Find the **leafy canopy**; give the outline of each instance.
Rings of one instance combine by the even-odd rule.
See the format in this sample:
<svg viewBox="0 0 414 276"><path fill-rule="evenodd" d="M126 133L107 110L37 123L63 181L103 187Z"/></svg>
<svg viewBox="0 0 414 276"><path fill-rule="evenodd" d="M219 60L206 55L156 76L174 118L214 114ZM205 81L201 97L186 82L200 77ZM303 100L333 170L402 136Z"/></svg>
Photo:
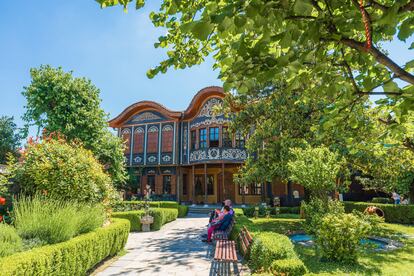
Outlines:
<svg viewBox="0 0 414 276"><path fill-rule="evenodd" d="M344 159L337 154L332 152L326 147L308 147L304 149L300 148L295 148L291 150L293 156L293 160L288 162L288 167L291 179L302 185L311 192L312 195L321 198L327 197L327 193L335 191L338 187L337 183L344 165L346 164Z"/></svg>
<svg viewBox="0 0 414 276"><path fill-rule="evenodd" d="M0 119L0 164L5 164L7 160L7 155L10 153L15 154L17 150L20 143L20 137L18 133L16 123L15 125L13 117L1 116Z"/></svg>
<svg viewBox="0 0 414 276"><path fill-rule="evenodd" d="M72 72L65 72L60 68L53 68L47 65L31 69L31 76L32 80L30 85L24 88L23 94L27 100L26 111L23 117L28 126L33 125L37 126L39 130L44 130L45 135L56 132L64 135L68 141L81 141L86 148L91 150L101 163L106 166L112 178L115 183L123 183L125 179L124 159L122 143L120 139L108 131L107 116L100 106L99 89L94 86L91 81L85 78L77 78L73 77Z"/></svg>

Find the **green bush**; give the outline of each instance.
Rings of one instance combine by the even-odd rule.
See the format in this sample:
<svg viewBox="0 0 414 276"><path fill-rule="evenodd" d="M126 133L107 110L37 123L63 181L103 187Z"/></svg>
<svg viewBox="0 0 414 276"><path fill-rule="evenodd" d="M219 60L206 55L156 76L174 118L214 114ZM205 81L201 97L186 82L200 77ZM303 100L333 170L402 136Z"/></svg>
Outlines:
<svg viewBox="0 0 414 276"><path fill-rule="evenodd" d="M21 197L15 204L14 216L15 218L15 226L18 233L23 239L38 239L49 244L53 244L66 241L77 235L91 231L101 226L105 219L105 213L102 206L95 205L91 206L85 203L77 203L69 201L65 202L60 200L45 198L37 195L30 199L30 198Z"/></svg>
<svg viewBox="0 0 414 276"><path fill-rule="evenodd" d="M282 275L297 276L301 276L305 274L306 274L307 270L304 264L301 260L297 258L292 258L294 259L288 259L276 260L272 262L270 270L271 270L273 275Z"/></svg>
<svg viewBox="0 0 414 276"><path fill-rule="evenodd" d="M123 249L126 243L129 232L129 221L114 219L113 223L106 227L99 228L94 231L74 238L65 242L33 249L29 251L23 252L6 257L0 258L1 276L27 275L87 275L89 270L108 257L113 256Z"/></svg>
<svg viewBox="0 0 414 276"><path fill-rule="evenodd" d="M104 172L103 167L95 158L91 151L85 149L80 145L73 143L68 143L62 140L47 139L37 143L29 143L22 156L22 162L18 162L14 164L15 179L19 183L23 193L27 195L33 195L37 193L47 193L47 194L63 200L69 200L92 203L106 202L113 199L116 195L109 176Z"/></svg>
<svg viewBox="0 0 414 276"><path fill-rule="evenodd" d="M162 225L163 225L169 222L176 220L178 216L178 209L164 208L158 208L154 209L151 209L150 213L154 218L154 222L151 226L151 230L157 230L161 229Z"/></svg>
<svg viewBox="0 0 414 276"><path fill-rule="evenodd" d="M150 210L150 214L154 217L154 221L151 225L151 230L157 230L161 229L162 225L177 219L178 215L178 210L170 208L155 208ZM145 211L141 210L137 211L119 212L114 212L112 215L113 218L119 218L128 219L130 222L130 231L142 231L141 227L141 223L140 221L141 217L145 215Z"/></svg>
<svg viewBox="0 0 414 276"><path fill-rule="evenodd" d="M359 212L364 212L365 209L370 206L376 206L384 211L384 216L385 222L391 223L414 224L414 205L410 204L411 205L405 205L383 204L377 203L355 202L344 202L346 213L350 213L354 210L361 211Z"/></svg>
<svg viewBox="0 0 414 276"><path fill-rule="evenodd" d="M0 258L3 257L14 254L16 252L20 251L22 248L22 241L20 237L18 235L14 227L4 224L5 223L0 223Z"/></svg>
<svg viewBox="0 0 414 276"><path fill-rule="evenodd" d="M263 232L256 235L254 237L250 252L249 263L252 269L256 271L261 269L268 270L274 260L278 260L291 258L295 258L297 257L294 251L294 247L292 243L288 237L284 235L280 234L267 232Z"/></svg>
<svg viewBox="0 0 414 276"><path fill-rule="evenodd" d="M358 249L360 248L360 240L368 234L371 228L370 223L360 219L356 216L352 214L327 214L321 221L316 232L316 237L315 241L319 255L324 259L336 261L355 261L357 258Z"/></svg>
<svg viewBox="0 0 414 276"><path fill-rule="evenodd" d="M188 213L189 207L184 205L178 205L178 217L181 218L186 217Z"/></svg>
<svg viewBox="0 0 414 276"><path fill-rule="evenodd" d="M144 207L144 201L119 201L121 202L114 203L112 207L115 212L121 212L137 210L142 210ZM171 201L150 201L149 203L149 207L152 208L173 208L178 209L179 204L177 202Z"/></svg>
<svg viewBox="0 0 414 276"><path fill-rule="evenodd" d="M304 213L306 222L304 225L305 230L310 234L314 234L317 228L320 224L323 217L327 214L334 214L339 215L345 213L343 204L339 201L335 200L330 200L325 201L318 198L314 197L307 203L302 201L302 206Z"/></svg>
<svg viewBox="0 0 414 276"><path fill-rule="evenodd" d="M280 213L283 214L300 214L300 207L298 206L296 207L279 207Z"/></svg>
<svg viewBox="0 0 414 276"><path fill-rule="evenodd" d="M145 211L141 210L137 211L117 212L112 213L112 218L115 218L126 219L130 221L130 231L133 232L137 232L142 230L141 222L140 221L141 217L145 215Z"/></svg>
<svg viewBox="0 0 414 276"><path fill-rule="evenodd" d="M371 202L374 203L390 204L393 204L394 203L393 199L389 198L381 197L376 197L372 198Z"/></svg>

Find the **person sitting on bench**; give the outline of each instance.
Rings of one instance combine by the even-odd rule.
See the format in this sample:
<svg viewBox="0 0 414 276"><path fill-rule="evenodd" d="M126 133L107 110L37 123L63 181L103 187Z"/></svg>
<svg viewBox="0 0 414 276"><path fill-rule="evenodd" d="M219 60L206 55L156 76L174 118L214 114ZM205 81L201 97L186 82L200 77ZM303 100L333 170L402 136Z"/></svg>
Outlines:
<svg viewBox="0 0 414 276"><path fill-rule="evenodd" d="M224 206L223 211L224 215L222 219L211 223L208 229L207 234L207 239L204 239L203 242L210 242L212 241L211 238L214 231L215 230L226 230L227 228L230 224L234 215L230 214L230 207L228 206Z"/></svg>

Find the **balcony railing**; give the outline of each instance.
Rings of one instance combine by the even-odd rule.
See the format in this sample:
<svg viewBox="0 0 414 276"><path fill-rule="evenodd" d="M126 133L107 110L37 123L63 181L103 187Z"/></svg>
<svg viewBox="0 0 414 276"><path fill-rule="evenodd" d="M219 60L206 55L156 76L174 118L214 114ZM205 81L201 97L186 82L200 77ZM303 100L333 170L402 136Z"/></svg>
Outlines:
<svg viewBox="0 0 414 276"><path fill-rule="evenodd" d="M216 147L212 148L199 149L190 151L190 157L189 159L190 163L196 163L208 161L221 161L223 160L233 162L241 162L245 161L247 157L247 153L245 149L237 148L221 148Z"/></svg>

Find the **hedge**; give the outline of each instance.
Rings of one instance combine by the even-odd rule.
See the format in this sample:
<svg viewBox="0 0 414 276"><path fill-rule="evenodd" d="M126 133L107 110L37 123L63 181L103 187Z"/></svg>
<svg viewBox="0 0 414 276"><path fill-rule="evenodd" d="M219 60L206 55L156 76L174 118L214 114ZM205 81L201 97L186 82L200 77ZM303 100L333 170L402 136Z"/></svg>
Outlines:
<svg viewBox="0 0 414 276"><path fill-rule="evenodd" d="M144 204L144 201L123 201L116 203L113 207L113 208L116 212L119 211L124 211L141 210ZM178 209L179 204L177 202L173 201L149 201L149 207L152 208L173 208Z"/></svg>
<svg viewBox="0 0 414 276"><path fill-rule="evenodd" d="M295 274L295 271L306 271L306 268L302 261L298 259L297 255L294 251L294 247L289 238L285 235L273 232L259 232L260 230L250 219L243 214L242 210L235 210L236 216L235 218L236 222L231 232L230 239L235 240L237 243L240 252L240 246L239 233L245 225L253 237L253 241L250 252L244 258L249 261L249 265L252 269L264 272L261 276L268 275L304 275L302 274ZM273 264L277 260L293 260L281 263ZM290 263L293 266L281 267L285 264L286 265ZM277 266L280 272L274 270ZM273 270L273 274L269 272Z"/></svg>
<svg viewBox="0 0 414 276"><path fill-rule="evenodd" d="M149 211L154 218L154 222L151 226L151 230L160 230L161 226L178 218L178 209L166 208L156 208ZM140 219L146 213L142 210L137 211L117 212L112 213L112 218L121 218L126 219L130 221L130 232L138 231L142 231Z"/></svg>
<svg viewBox="0 0 414 276"><path fill-rule="evenodd" d="M251 206L243 208L243 214L248 217L253 217L255 211L257 207L258 211L258 217L262 217L266 216L267 213L271 215L284 214L299 214L300 212L300 207L274 207L254 206ZM278 211L276 210L279 209Z"/></svg>
<svg viewBox="0 0 414 276"><path fill-rule="evenodd" d="M356 202L344 202L345 207L345 211L348 213L352 212L352 210L355 210L363 212L368 206L375 206L383 210L385 218L385 222L391 223L414 224L414 205L404 205L384 204L378 203Z"/></svg>
<svg viewBox="0 0 414 276"><path fill-rule="evenodd" d="M68 241L52 245L48 245L2 258L0 260L1 276L23 275L87 275L89 271L106 258L115 255L124 248L128 237L130 224L127 220L114 219L112 224L106 227L103 227L89 233L74 238Z"/></svg>
<svg viewBox="0 0 414 276"><path fill-rule="evenodd" d="M286 259L276 260L272 262L270 269L273 273L273 275L283 275L296 276L300 276L306 274L307 270L304 264L301 260L297 258L292 258L294 259Z"/></svg>
<svg viewBox="0 0 414 276"><path fill-rule="evenodd" d="M250 254L249 259L249 264L253 270L259 270L264 269L265 271L269 269L271 265L274 260L297 258L293 245L289 238L285 235L275 233L267 232L263 232L254 236L253 242L251 246Z"/></svg>
<svg viewBox="0 0 414 276"><path fill-rule="evenodd" d="M129 221L130 223L130 232L132 232L141 231L142 229L140 220L143 215L144 217L145 211L141 210L139 211L135 211L119 212L115 212L111 214L112 218L116 218L125 219Z"/></svg>
<svg viewBox="0 0 414 276"><path fill-rule="evenodd" d="M188 213L189 207L184 205L178 205L178 217L181 218L186 217Z"/></svg>

